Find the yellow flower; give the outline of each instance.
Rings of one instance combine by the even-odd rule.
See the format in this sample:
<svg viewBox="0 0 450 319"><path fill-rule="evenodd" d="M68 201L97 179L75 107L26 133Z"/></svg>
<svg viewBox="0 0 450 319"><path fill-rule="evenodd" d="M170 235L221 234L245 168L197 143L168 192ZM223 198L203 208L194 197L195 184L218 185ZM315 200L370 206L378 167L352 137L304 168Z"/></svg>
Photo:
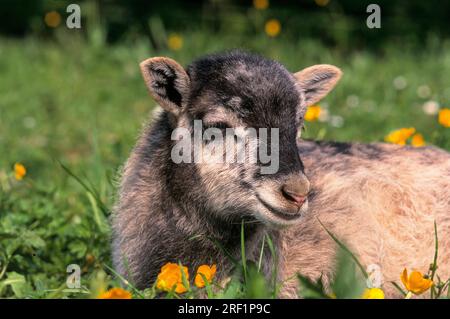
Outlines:
<svg viewBox="0 0 450 319"><path fill-rule="evenodd" d="M441 125L445 127L450 128L450 109L449 109L446 108L439 111L439 116L438 120Z"/></svg>
<svg viewBox="0 0 450 319"><path fill-rule="evenodd" d="M195 285L200 288L204 287L205 283L202 276L199 274L203 274L207 281L211 284L212 280L216 273L216 265L212 265L211 267L207 265L202 265L197 269L197 274L195 278Z"/></svg>
<svg viewBox="0 0 450 319"><path fill-rule="evenodd" d="M433 281L429 279L424 277L419 271L412 271L410 275L408 277L407 269L405 268L400 278L404 285L407 290L415 294L421 294L426 291L433 285Z"/></svg>
<svg viewBox="0 0 450 319"><path fill-rule="evenodd" d="M175 34L170 34L167 40L167 44L170 49L176 51L181 49L183 45L183 39L180 35L173 33Z"/></svg>
<svg viewBox="0 0 450 319"><path fill-rule="evenodd" d="M261 10L267 9L269 5L269 0L253 0L253 5L256 9Z"/></svg>
<svg viewBox="0 0 450 319"><path fill-rule="evenodd" d="M385 297L383 290L379 288L366 288L362 296L362 299L384 299Z"/></svg>
<svg viewBox="0 0 450 319"><path fill-rule="evenodd" d="M187 282L189 280L189 276L187 267L182 266L182 267L175 263L168 263L162 267L161 271L158 275L156 285L158 289L166 291L171 291L174 289L175 293L183 293L187 291L187 287L184 286L182 276L182 270L184 273Z"/></svg>
<svg viewBox="0 0 450 319"><path fill-rule="evenodd" d="M14 171L16 180L22 180L23 178L26 174L26 169L24 165L20 163L15 163L14 166Z"/></svg>
<svg viewBox="0 0 450 319"><path fill-rule="evenodd" d="M89 265L95 262L95 256L91 254L87 254L85 258L87 264L89 264Z"/></svg>
<svg viewBox="0 0 450 319"><path fill-rule="evenodd" d="M280 22L276 19L271 19L267 21L265 25L265 31L267 35L271 37L275 37L279 34L281 30L281 26Z"/></svg>
<svg viewBox="0 0 450 319"><path fill-rule="evenodd" d="M304 117L306 121L316 121L319 117L321 113L321 107L318 105L311 105L313 106L309 106L306 112Z"/></svg>
<svg viewBox="0 0 450 319"><path fill-rule="evenodd" d="M385 137L385 141L391 143L400 145L404 145L406 144L406 140L412 136L415 132L415 128L401 128L390 133Z"/></svg>
<svg viewBox="0 0 450 319"><path fill-rule="evenodd" d="M48 27L55 28L61 23L61 16L58 12L54 11L51 11L46 14L44 18L45 23Z"/></svg>
<svg viewBox="0 0 450 319"><path fill-rule="evenodd" d="M413 136L411 141L411 145L415 147L421 147L426 145L424 144L426 144L422 134L418 133L414 135Z"/></svg>
<svg viewBox="0 0 450 319"><path fill-rule="evenodd" d="M318 6L322 6L322 7L327 5L328 4L330 0L315 0L315 1Z"/></svg>
<svg viewBox="0 0 450 319"><path fill-rule="evenodd" d="M98 297L98 299L131 299L132 297L131 293L121 288L113 288L109 290L100 294Z"/></svg>

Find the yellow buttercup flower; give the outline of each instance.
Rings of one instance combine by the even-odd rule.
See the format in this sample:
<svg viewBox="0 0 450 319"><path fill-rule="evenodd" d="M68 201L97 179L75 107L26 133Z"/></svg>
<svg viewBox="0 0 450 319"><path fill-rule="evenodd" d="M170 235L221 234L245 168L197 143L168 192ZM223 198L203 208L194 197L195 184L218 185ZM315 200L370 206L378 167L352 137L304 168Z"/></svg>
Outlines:
<svg viewBox="0 0 450 319"><path fill-rule="evenodd" d="M109 290L100 294L98 297L98 299L131 299L132 297L131 293L121 288L113 288Z"/></svg>
<svg viewBox="0 0 450 319"><path fill-rule="evenodd" d="M91 254L87 254L85 258L87 264L90 265L94 263L95 261L95 256Z"/></svg>
<svg viewBox="0 0 450 319"><path fill-rule="evenodd" d="M415 128L401 128L390 133L385 137L385 141L391 143L401 145L405 145L407 140L408 139L416 132Z"/></svg>
<svg viewBox="0 0 450 319"><path fill-rule="evenodd" d="M15 163L14 166L14 171L16 180L22 180L26 174L26 169L24 165L20 163Z"/></svg>
<svg viewBox="0 0 450 319"><path fill-rule="evenodd" d="M269 0L253 0L253 5L256 9L261 10L267 9L269 5Z"/></svg>
<svg viewBox="0 0 450 319"><path fill-rule="evenodd" d="M438 120L441 125L445 127L450 128L450 109L449 109L446 108L439 111Z"/></svg>
<svg viewBox="0 0 450 319"><path fill-rule="evenodd" d="M329 0L315 0L315 1L318 6L322 6L322 7L327 5L329 2Z"/></svg>
<svg viewBox="0 0 450 319"><path fill-rule="evenodd" d="M411 140L411 145L415 147L421 147L426 145L425 141L422 134L418 133L414 135L413 136Z"/></svg>
<svg viewBox="0 0 450 319"><path fill-rule="evenodd" d="M385 297L383 290L379 288L366 288L362 296L362 299L384 299Z"/></svg>
<svg viewBox="0 0 450 319"><path fill-rule="evenodd" d="M318 120L319 117L321 113L321 107L318 105L311 105L313 106L309 106L305 114L304 118L306 121L310 121L310 122Z"/></svg>
<svg viewBox="0 0 450 319"><path fill-rule="evenodd" d="M174 34L170 34L167 40L167 44L170 49L176 51L181 49L183 45L183 39L179 34L175 34L174 32Z"/></svg>
<svg viewBox="0 0 450 319"><path fill-rule="evenodd" d="M189 280L189 276L187 267L183 266L180 267L177 263L168 263L162 267L161 271L158 275L156 285L158 289L166 291L171 291L173 290L177 293L183 293L187 291L187 287L184 286L182 276L182 270L184 273L187 282Z"/></svg>
<svg viewBox="0 0 450 319"><path fill-rule="evenodd" d="M211 267L207 265L202 265L198 268L196 277L194 282L197 287L201 288L205 286L205 283L203 277L199 274L203 274L203 275L209 283L211 283L214 276L215 276L216 272L216 265L212 265Z"/></svg>
<svg viewBox="0 0 450 319"><path fill-rule="evenodd" d="M424 276L418 271L412 271L410 275L408 277L408 273L406 268L405 268L400 278L403 283L403 284L408 291L409 292L416 294L421 294L426 291L433 285L433 281L429 279Z"/></svg>
<svg viewBox="0 0 450 319"><path fill-rule="evenodd" d="M271 37L275 37L279 34L281 30L281 26L280 22L276 19L271 19L267 21L265 25L265 31L267 35Z"/></svg>
<svg viewBox="0 0 450 319"><path fill-rule="evenodd" d="M48 27L55 28L61 23L61 16L58 12L54 11L50 11L45 15L44 20L45 23Z"/></svg>

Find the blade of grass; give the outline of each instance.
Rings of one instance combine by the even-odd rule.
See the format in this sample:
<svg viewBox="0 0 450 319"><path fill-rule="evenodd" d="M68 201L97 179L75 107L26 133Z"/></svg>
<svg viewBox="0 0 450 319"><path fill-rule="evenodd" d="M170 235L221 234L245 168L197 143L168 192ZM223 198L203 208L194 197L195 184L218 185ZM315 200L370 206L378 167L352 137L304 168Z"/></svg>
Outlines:
<svg viewBox="0 0 450 319"><path fill-rule="evenodd" d="M133 285L126 279L118 273L112 268L105 264L104 267L108 269L111 272L118 278L127 286L131 288L140 298L144 298L144 295Z"/></svg>
<svg viewBox="0 0 450 319"><path fill-rule="evenodd" d="M278 294L277 280L278 272L278 256L277 256L273 242L269 235L266 234L266 240L269 247L269 249L271 253L273 265L272 275L273 285L273 297L276 298Z"/></svg>
<svg viewBox="0 0 450 319"><path fill-rule="evenodd" d="M192 295L192 293L189 282L188 281L185 272L183 270L183 266L180 261L178 263L181 274L182 280L182 282L184 286L187 290L187 294L188 296Z"/></svg>
<svg viewBox="0 0 450 319"><path fill-rule="evenodd" d="M211 285L204 274L203 273L199 273L199 274L202 278L205 284L205 288L207 293L208 299L212 299L213 297L213 293Z"/></svg>
<svg viewBox="0 0 450 319"><path fill-rule="evenodd" d="M245 246L245 242L244 225L244 221L242 221L241 226L241 257L245 283L247 283L247 270L246 263Z"/></svg>
<svg viewBox="0 0 450 319"><path fill-rule="evenodd" d="M338 244L339 247L343 249L346 252L346 254L347 252L357 265L363 274L366 279L368 278L368 275L366 271L355 255L347 248L347 246L342 243L332 232L328 230L325 226L320 220L318 217L317 219L320 224L334 241Z"/></svg>
<svg viewBox="0 0 450 319"><path fill-rule="evenodd" d="M62 295L63 290L67 288L67 285L65 283L56 289L48 291L51 293L49 295L44 298L46 299L57 299L61 297Z"/></svg>
<svg viewBox="0 0 450 319"><path fill-rule="evenodd" d="M431 280L433 280L436 273L437 268L438 250L439 243L438 242L437 224L435 220L434 222L434 226L435 244L435 251L433 263L433 267L431 275Z"/></svg>
<svg viewBox="0 0 450 319"><path fill-rule="evenodd" d="M393 281L389 282L393 285L394 285L395 288L404 296L406 296L407 293L395 282Z"/></svg>
<svg viewBox="0 0 450 319"><path fill-rule="evenodd" d="M165 299L172 299L176 298L177 299L181 299L175 291L176 287L176 284L174 284L171 290L166 294Z"/></svg>
<svg viewBox="0 0 450 319"><path fill-rule="evenodd" d="M58 162L61 167L66 173L77 181L87 192L91 193L96 200L98 204L99 207L105 215L107 215L109 210L108 210L106 206L101 199L96 191L90 187L67 167L59 161Z"/></svg>
<svg viewBox="0 0 450 319"><path fill-rule="evenodd" d="M124 255L122 255L122 258L123 266L125 270L126 274L128 278L132 278L128 260L126 256Z"/></svg>
<svg viewBox="0 0 450 319"><path fill-rule="evenodd" d="M94 215L94 219L100 231L100 232L104 233L108 230L108 226L105 224L103 219L99 211L97 202L93 196L90 192L86 192L86 194L91 205Z"/></svg>
<svg viewBox="0 0 450 319"><path fill-rule="evenodd" d="M431 267L431 273L430 278L433 282L436 272L437 268L438 250L438 243L437 224L435 220L434 222L434 227L435 247L435 251L434 256L433 263ZM431 289L431 298L433 299L436 294L436 288L434 284Z"/></svg>
<svg viewBox="0 0 450 319"><path fill-rule="evenodd" d="M260 254L258 264L258 272L260 272L261 268L262 262L264 251L265 240L265 236L264 234L261 246Z"/></svg>
<svg viewBox="0 0 450 319"><path fill-rule="evenodd" d="M201 235L194 235L188 238L189 241L194 240L198 238L200 238L204 236L200 234Z"/></svg>
<svg viewBox="0 0 450 319"><path fill-rule="evenodd" d="M236 268L238 266L238 262L228 251L221 243L214 238L212 237L207 236L206 238L207 238L217 247L222 251L233 264Z"/></svg>
<svg viewBox="0 0 450 319"><path fill-rule="evenodd" d="M82 176L84 179L87 186L89 186L89 187L95 195L96 198L101 199L101 191L98 191L96 187L93 182L89 179L87 175L86 175L83 171Z"/></svg>
<svg viewBox="0 0 450 319"><path fill-rule="evenodd" d="M44 290L44 291L49 293L50 294L44 298L47 299L55 299L63 297L61 293L68 293L66 294L75 293L87 295L91 293L86 287L82 287L78 289L72 289L74 288L68 289L66 288L66 284L62 284L59 288L55 289L50 289Z"/></svg>

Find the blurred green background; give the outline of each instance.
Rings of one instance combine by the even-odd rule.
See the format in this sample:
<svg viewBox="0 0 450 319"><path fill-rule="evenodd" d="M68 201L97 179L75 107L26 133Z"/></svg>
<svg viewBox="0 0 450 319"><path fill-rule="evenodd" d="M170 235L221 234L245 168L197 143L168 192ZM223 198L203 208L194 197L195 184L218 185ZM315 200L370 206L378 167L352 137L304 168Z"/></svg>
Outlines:
<svg viewBox="0 0 450 319"><path fill-rule="evenodd" d="M332 0L253 0L141 1L3 0L0 9L0 296L33 297L64 296L66 265L73 263L82 266L84 286L110 263L108 216L113 203L118 169L126 159L144 122L148 120L155 104L149 97L138 68L139 61L152 56L170 56L186 66L192 59L205 54L235 48L243 48L280 61L293 72L316 63L335 64L344 70L344 76L339 85L320 105L320 116L307 124L304 137L348 141L381 142L389 132L404 127L414 127L426 142L450 150L449 129L438 123L438 111L450 107L450 2L434 1L375 1L381 8L381 29L369 29L366 25L368 1ZM81 7L81 29L68 29L66 6L75 2ZM13 166L21 162L28 171L22 180L15 179Z"/></svg>

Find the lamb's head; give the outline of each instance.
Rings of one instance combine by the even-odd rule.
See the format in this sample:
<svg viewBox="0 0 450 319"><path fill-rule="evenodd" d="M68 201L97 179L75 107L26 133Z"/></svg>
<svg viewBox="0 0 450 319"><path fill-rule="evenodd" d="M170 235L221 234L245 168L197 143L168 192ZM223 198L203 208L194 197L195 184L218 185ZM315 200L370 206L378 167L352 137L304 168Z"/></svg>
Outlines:
<svg viewBox="0 0 450 319"><path fill-rule="evenodd" d="M334 87L342 72L332 65L316 65L292 74L277 62L247 53L233 52L224 54L207 56L194 62L185 70L174 60L167 58L151 58L141 63L142 73L151 94L168 113L174 130L170 143L172 147L172 159L177 163L174 190L179 201L192 204L220 219L235 220L244 217L251 217L270 225L287 225L297 222L307 208L307 197L310 187L299 156L296 141L301 129L306 108L326 95Z"/></svg>

